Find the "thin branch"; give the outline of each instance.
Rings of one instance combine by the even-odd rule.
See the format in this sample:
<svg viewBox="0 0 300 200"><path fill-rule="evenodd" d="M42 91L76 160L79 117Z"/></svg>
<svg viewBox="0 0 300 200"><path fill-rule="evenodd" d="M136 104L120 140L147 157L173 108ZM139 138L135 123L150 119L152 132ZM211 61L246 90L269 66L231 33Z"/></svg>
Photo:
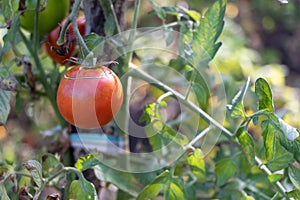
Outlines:
<svg viewBox="0 0 300 200"><path fill-rule="evenodd" d="M187 144L184 148L185 151L194 147L192 146L203 137L211 130L211 126L210 126L208 127L201 132L191 141Z"/></svg>
<svg viewBox="0 0 300 200"><path fill-rule="evenodd" d="M255 160L259 168L263 171L268 175L272 175L273 174L268 167L264 164L263 163L259 158L255 156ZM286 195L286 193L287 191L282 184L278 181L276 181L275 184L275 186L279 189L280 193L284 195L285 197Z"/></svg>
<svg viewBox="0 0 300 200"><path fill-rule="evenodd" d="M155 78L140 69L135 65L132 63L130 63L131 70L128 72L131 76L136 77L154 85L160 89L165 92L171 92L176 99L184 105L186 106L201 116L209 123L209 122L221 130L227 135L231 137L235 134L232 133L224 127L218 122L214 119L208 114L200 108L193 103L185 100L185 96L184 96L171 88Z"/></svg>
<svg viewBox="0 0 300 200"><path fill-rule="evenodd" d="M33 38L34 38L33 42L34 50L37 51L38 51L39 45L39 21L40 5L40 0L37 0L37 4L35 9L34 24L35 25L34 28Z"/></svg>
<svg viewBox="0 0 300 200"><path fill-rule="evenodd" d="M165 93L158 98L156 102L159 103L165 98L169 96L174 95L170 92L167 92Z"/></svg>
<svg viewBox="0 0 300 200"><path fill-rule="evenodd" d="M31 178L31 174L26 173L22 172L12 172L10 173L6 176L5 177L1 182L4 183L13 175L17 175L24 176Z"/></svg>
<svg viewBox="0 0 300 200"><path fill-rule="evenodd" d="M129 64L130 62L131 64L133 52L131 48L132 48L132 44L134 40L136 35L136 31L138 19L140 4L140 0L135 0L134 9L133 23L132 24L131 31L130 33L128 42L130 46L130 51L127 58Z"/></svg>

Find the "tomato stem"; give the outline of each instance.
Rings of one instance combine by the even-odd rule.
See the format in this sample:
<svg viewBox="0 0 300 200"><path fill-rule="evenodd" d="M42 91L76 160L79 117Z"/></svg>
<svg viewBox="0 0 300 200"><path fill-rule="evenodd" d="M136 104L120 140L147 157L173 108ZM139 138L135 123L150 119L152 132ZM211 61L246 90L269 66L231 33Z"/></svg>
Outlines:
<svg viewBox="0 0 300 200"><path fill-rule="evenodd" d="M52 106L61 125L65 125L66 123L64 119L62 117L58 109L55 98L56 94L55 92L50 85L47 80L47 77L40 60L37 53L39 53L38 52L34 50L31 46L30 42L27 39L23 32L19 29L19 31L20 35L28 50L33 58L37 68L41 76L41 77L40 81L44 88L48 98Z"/></svg>
<svg viewBox="0 0 300 200"><path fill-rule="evenodd" d="M138 19L139 10L140 6L140 0L135 0L134 8L134 12L133 21L130 34L129 36L129 40L128 43L130 46L129 50L131 50L131 47L136 35L136 31ZM130 51L127 58L127 63L126 67L128 67L129 63L132 61L133 51Z"/></svg>
<svg viewBox="0 0 300 200"><path fill-rule="evenodd" d="M34 24L33 41L34 50L37 52L39 47L39 21L40 5L40 0L37 0L36 8L35 9Z"/></svg>
<svg viewBox="0 0 300 200"><path fill-rule="evenodd" d="M115 12L112 1L110 0L99 0L99 1L104 12L104 13L106 20L109 18L112 13L113 17L113 20L115 28L116 27L114 32L113 33L113 34L117 34L121 32L121 29ZM112 35L108 35L106 36L110 36Z"/></svg>
<svg viewBox="0 0 300 200"><path fill-rule="evenodd" d="M67 18L65 22L62 26L57 42L57 45L60 46L64 45L65 41L65 35L68 27L71 22L72 22L73 28L80 46L82 46L84 53L85 56L90 56L92 57L94 55L91 55L92 53L88 48L85 43L84 40L81 35L76 22L76 18L80 7L81 1L82 0L75 0L72 10L70 14Z"/></svg>

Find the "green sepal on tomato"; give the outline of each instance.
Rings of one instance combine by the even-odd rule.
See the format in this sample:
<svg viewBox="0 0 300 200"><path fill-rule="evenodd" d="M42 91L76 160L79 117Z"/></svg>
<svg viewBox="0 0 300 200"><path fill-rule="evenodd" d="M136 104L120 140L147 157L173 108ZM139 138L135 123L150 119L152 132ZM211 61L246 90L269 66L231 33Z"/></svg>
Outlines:
<svg viewBox="0 0 300 200"><path fill-rule="evenodd" d="M65 36L66 37L65 40L70 44L65 44L67 48L67 51L65 55L61 55L53 50L59 48L58 44L57 46L57 42L61 29L61 28L64 24L66 20L64 20L61 25L58 26L48 34L46 41L44 42L44 46L48 55L50 56L55 63L66 64L68 58L69 59L72 55L73 57L76 46L77 42L76 41L76 36L74 32L72 22L68 27L67 31L68 29L69 34ZM85 23L86 21L84 16L83 16L76 18L76 22L80 33L83 36L85 32Z"/></svg>
<svg viewBox="0 0 300 200"><path fill-rule="evenodd" d="M85 129L91 129L98 128L110 122L119 111L121 107L123 99L123 91L121 82L117 75L110 69L106 67L86 68L79 66L74 66L67 71L60 82L57 93L57 104L60 112L66 121L77 127Z"/></svg>
<svg viewBox="0 0 300 200"><path fill-rule="evenodd" d="M40 35L43 35L48 33L58 26L59 23L68 15L70 6L70 1L68 0L47 0L47 3L46 3L44 8L39 12L39 17L38 30ZM35 20L35 9L37 4L37 0L33 1L26 0L25 4L26 8L26 9L22 14L20 17L20 23L21 27L32 33L34 32Z"/></svg>

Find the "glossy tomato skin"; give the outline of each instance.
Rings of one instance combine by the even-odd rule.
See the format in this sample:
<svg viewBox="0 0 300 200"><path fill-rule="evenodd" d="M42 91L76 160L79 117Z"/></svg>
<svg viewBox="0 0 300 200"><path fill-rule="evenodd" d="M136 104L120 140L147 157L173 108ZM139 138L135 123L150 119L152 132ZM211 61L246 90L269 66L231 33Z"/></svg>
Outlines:
<svg viewBox="0 0 300 200"><path fill-rule="evenodd" d="M113 71L108 68L104 67L93 69L87 68L83 68L79 66L75 66L68 70L60 82L57 94L57 103L60 112L67 122L76 126L77 127L85 129L92 129L101 127L111 121L118 112L122 104L123 96L123 91L121 83L118 77L114 73Z"/></svg>
<svg viewBox="0 0 300 200"><path fill-rule="evenodd" d="M48 0L47 3L46 7L42 10L40 11L39 16L39 34L41 35L49 33L52 30L66 17L69 12L70 4L70 0ZM20 26L32 33L34 32L35 10L36 4L32 3L30 7L28 4L26 11L20 16Z"/></svg>
<svg viewBox="0 0 300 200"><path fill-rule="evenodd" d="M48 34L47 40L44 42L44 46L48 55L50 56L55 63L66 64L66 60L73 56L74 51L76 47L76 36L74 32L72 23L68 26L69 36L68 41L69 39L68 51L66 55L62 56L57 53L53 50L52 51L51 47L58 49L58 47L57 43L56 43L60 33L61 27L65 22L65 19L60 26L58 26ZM77 17L76 21L79 31L81 35L84 35L85 31L85 23L86 21L84 16L82 16L78 18Z"/></svg>

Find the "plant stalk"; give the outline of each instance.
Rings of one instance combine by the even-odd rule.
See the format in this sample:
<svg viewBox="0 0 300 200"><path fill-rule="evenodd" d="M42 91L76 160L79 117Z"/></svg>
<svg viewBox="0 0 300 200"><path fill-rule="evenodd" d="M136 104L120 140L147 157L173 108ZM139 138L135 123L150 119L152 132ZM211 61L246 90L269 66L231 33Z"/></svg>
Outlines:
<svg viewBox="0 0 300 200"><path fill-rule="evenodd" d="M41 76L41 77L40 81L44 88L47 96L52 106L61 125L64 126L66 123L64 119L62 117L58 109L56 102L55 95L56 97L55 92L51 87L47 80L47 77L40 60L36 51L32 48L30 43L27 39L26 37L20 29L19 28L19 32L21 37L30 53L33 58L37 68L38 69Z"/></svg>
<svg viewBox="0 0 300 200"><path fill-rule="evenodd" d="M75 0L74 4L73 5L72 10L70 14L67 18L65 22L62 26L57 42L57 45L61 46L64 45L65 41L65 35L68 27L71 22L72 22L73 28L79 43L82 47L85 55L89 55L90 51L86 45L80 33L76 22L76 18L80 7L81 1L82 0Z"/></svg>

